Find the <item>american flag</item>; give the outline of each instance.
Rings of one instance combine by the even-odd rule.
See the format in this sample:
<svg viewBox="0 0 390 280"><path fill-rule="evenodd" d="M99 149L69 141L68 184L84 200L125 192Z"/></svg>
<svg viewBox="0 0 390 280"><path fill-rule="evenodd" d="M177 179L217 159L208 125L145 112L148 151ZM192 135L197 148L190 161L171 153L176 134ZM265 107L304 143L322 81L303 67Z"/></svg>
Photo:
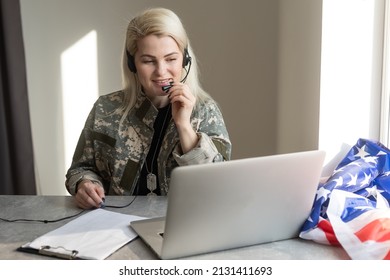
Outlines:
<svg viewBox="0 0 390 280"><path fill-rule="evenodd" d="M300 237L320 243L343 247L352 259L390 259L390 150L379 142L365 139L358 139L356 145L352 147L335 169L332 174L325 182L319 184L311 213L301 229Z"/></svg>

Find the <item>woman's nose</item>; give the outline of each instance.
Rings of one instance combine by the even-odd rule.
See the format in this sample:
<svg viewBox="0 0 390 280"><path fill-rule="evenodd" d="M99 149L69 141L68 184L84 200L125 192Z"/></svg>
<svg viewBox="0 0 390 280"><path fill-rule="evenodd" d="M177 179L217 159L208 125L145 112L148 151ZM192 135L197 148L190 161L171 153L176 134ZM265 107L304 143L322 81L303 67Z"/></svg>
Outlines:
<svg viewBox="0 0 390 280"><path fill-rule="evenodd" d="M158 62L156 66L156 71L159 75L164 74L167 70L167 64L164 62Z"/></svg>

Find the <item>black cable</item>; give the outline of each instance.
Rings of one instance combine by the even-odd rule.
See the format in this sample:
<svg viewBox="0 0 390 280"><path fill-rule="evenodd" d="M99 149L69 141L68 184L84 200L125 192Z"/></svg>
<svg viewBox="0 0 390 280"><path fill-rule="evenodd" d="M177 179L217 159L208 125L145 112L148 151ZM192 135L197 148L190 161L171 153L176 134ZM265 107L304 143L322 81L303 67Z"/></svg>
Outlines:
<svg viewBox="0 0 390 280"><path fill-rule="evenodd" d="M0 216L0 221L9 222L34 222L45 223L45 224L49 223L53 223L61 221L75 217L80 215L87 210L83 210L73 215L64 217L59 219L52 220L32 219L26 219L22 218L18 219L9 219L1 218ZM122 206L110 205L106 205L105 208L117 208L117 209L121 208L125 208L129 206L134 202L137 197L136 195L128 204Z"/></svg>
<svg viewBox="0 0 390 280"><path fill-rule="evenodd" d="M34 222L49 223L53 223L68 219L75 217L81 214L87 210L83 210L78 213L70 216L69 216L54 220L50 220L32 219L23 219L25 218L17 219L10 219L0 218L1 221L10 222Z"/></svg>
<svg viewBox="0 0 390 280"><path fill-rule="evenodd" d="M107 205L103 208L125 208L129 206L134 202L137 197L138 196L134 196L134 197L128 204L121 206L111 205Z"/></svg>

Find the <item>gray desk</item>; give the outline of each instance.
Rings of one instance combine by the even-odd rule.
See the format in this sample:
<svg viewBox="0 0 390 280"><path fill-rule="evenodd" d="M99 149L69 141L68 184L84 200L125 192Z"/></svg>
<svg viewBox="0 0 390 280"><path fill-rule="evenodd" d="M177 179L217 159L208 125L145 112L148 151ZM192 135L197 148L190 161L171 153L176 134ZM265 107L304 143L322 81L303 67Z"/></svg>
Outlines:
<svg viewBox="0 0 390 280"><path fill-rule="evenodd" d="M191 257L187 259L207 260L246 259L250 260L259 259L275 260L279 259L286 260L292 259L299 260L305 260L350 259L342 248L317 244L308 240L295 239L229 250ZM22 218L26 219L55 220L79 213L81 210L75 206L73 198L68 196L0 196L0 218L15 219ZM67 219L53 223L25 222L8 222L0 221L0 259L4 260L50 259L50 257L15 251L18 247L34 239L39 236L57 228L72 220ZM165 215L167 201L166 197L137 197L129 207L117 209L111 208L106 209L122 213L147 217L155 217ZM140 259L145 260L157 258L139 237L123 247L108 258L114 260ZM125 205L134 197L123 197L111 196L106 199L106 205Z"/></svg>

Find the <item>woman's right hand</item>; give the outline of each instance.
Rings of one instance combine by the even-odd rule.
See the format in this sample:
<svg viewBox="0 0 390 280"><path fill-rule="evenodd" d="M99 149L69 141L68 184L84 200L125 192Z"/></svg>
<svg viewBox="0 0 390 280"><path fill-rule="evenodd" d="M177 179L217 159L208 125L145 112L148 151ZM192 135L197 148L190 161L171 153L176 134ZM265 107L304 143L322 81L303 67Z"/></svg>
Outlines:
<svg viewBox="0 0 390 280"><path fill-rule="evenodd" d="M86 179L78 183L77 192L75 196L77 206L83 209L99 208L103 206L104 204L105 197L104 188L98 183Z"/></svg>

